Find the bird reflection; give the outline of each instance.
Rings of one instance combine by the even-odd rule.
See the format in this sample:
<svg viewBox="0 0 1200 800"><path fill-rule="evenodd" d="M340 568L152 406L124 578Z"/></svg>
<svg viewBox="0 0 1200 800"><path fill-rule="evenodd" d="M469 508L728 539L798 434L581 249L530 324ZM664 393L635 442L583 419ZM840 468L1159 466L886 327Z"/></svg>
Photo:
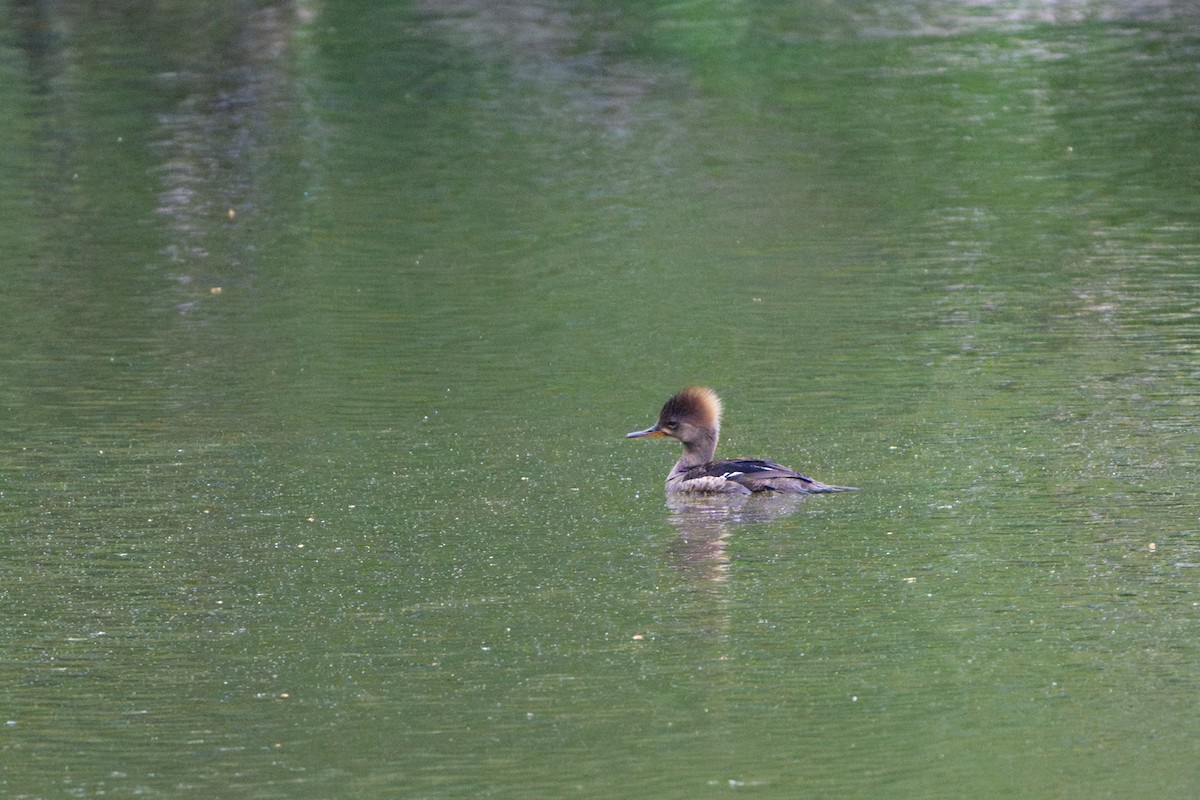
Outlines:
<svg viewBox="0 0 1200 800"><path fill-rule="evenodd" d="M695 495L676 494L667 496L667 506L671 513L667 520L677 531L678 535L669 549L672 565L696 580L717 583L727 580L730 560L727 550L727 540L739 525L747 523L764 523L793 513L806 501L806 496L774 494L763 496L735 495Z"/></svg>

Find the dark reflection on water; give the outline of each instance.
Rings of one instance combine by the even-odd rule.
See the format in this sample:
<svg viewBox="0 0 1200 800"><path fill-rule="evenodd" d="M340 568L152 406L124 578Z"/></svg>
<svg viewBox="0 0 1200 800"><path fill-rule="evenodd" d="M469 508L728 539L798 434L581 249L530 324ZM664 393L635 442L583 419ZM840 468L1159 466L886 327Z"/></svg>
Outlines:
<svg viewBox="0 0 1200 800"><path fill-rule="evenodd" d="M748 524L764 523L793 514L807 498L795 495L777 495L761 494L752 496L741 495L731 496L718 495L706 496L670 495L667 500L668 522L675 528L677 536L669 548L671 563L686 574L698 579L719 582L727 579L729 570L728 541L738 528Z"/></svg>
<svg viewBox="0 0 1200 800"><path fill-rule="evenodd" d="M296 45L298 28L311 16L302 3L281 2L254 5L163 3L147 14L137 3L83 7L20 2L9 11L20 32L35 90L26 104L37 131L22 141L32 217L22 230L31 266L12 275L29 291L30 302L14 304L13 365L36 378L30 384L54 396L54 402L22 404L16 415L55 423L63 435L74 424L97 426L80 432L106 440L105 423L122 417L148 434L163 433L189 442L192 434L180 432L181 415L217 416L230 426L252 408L231 401L256 393L234 373L269 357L274 335L249 344L237 327L265 331L261 318L271 296L259 281L296 240L297 214L311 177L299 164L315 133L300 101L293 66L304 50ZM23 321L33 315L56 322L39 327Z"/></svg>
<svg viewBox="0 0 1200 800"><path fill-rule="evenodd" d="M46 190L38 193L40 236L47 246L38 266L84 295L114 291L131 302L153 303L126 317L133 328L160 309L153 300L185 312L214 301L213 290L249 282L277 211L274 181L294 145L290 140L303 125L292 112L298 100L290 71L297 24L306 15L291 1L256 5L163 3L147 14L138 3L83 7L17 2L9 17L22 37L35 90L30 109L42 123L30 152L46 159L39 167ZM111 251L95 265L86 262L89 250L71 251L86 244Z"/></svg>
<svg viewBox="0 0 1200 800"><path fill-rule="evenodd" d="M167 263L167 276L192 298L179 302L180 311L193 310L216 290L232 285L245 288L253 274L257 256L255 242L239 230L274 213L265 184L272 168L266 153L276 159L286 147L272 118L280 103L293 101L286 62L297 23L296 12L290 3L262 6L247 13L218 51L183 60L154 76L158 91L178 99L155 114L158 131L149 147L160 163L150 169L160 182L155 213L165 218L169 231L163 253Z"/></svg>

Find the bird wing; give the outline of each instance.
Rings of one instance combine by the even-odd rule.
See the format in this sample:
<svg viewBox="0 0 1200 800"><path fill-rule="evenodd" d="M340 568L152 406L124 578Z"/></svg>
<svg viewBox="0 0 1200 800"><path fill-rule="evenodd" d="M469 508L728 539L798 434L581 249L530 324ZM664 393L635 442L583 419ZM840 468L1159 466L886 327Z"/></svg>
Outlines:
<svg viewBox="0 0 1200 800"><path fill-rule="evenodd" d="M811 493L837 491L843 488L829 486L774 462L760 459L738 459L712 462L694 467L687 471L683 477L684 481L698 480L707 483L723 480L737 483L753 492L769 490L797 493Z"/></svg>

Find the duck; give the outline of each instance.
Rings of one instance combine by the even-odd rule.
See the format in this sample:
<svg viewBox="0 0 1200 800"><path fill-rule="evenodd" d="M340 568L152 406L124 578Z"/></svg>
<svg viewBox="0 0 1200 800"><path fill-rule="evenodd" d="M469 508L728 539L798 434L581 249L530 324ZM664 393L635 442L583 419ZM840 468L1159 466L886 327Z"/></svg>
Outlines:
<svg viewBox="0 0 1200 800"><path fill-rule="evenodd" d="M684 452L666 477L666 494L724 494L747 495L763 493L780 493L796 495L855 491L859 488L826 484L769 460L746 458L713 461L719 437L722 409L721 399L711 388L693 385L676 393L665 402L655 424L646 429L627 433L625 438L670 437L682 442Z"/></svg>

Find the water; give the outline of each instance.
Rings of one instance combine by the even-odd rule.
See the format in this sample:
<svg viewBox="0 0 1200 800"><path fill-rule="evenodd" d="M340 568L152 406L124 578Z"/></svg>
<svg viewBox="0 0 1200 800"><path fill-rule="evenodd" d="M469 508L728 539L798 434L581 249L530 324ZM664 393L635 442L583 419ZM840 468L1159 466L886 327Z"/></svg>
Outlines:
<svg viewBox="0 0 1200 800"><path fill-rule="evenodd" d="M948 796L1193 797L1197 789L1197 519L1193 504L1199 243L1195 125L1199 20L1188 4L1077 3L1041 10L1008 3L664 5L462 3L324 5L156 4L72 9L8 2L0 57L2 292L0 480L3 728L0 785L5 796L444 797ZM675 389L699 381L720 390L727 409L720 453L768 457L861 492L800 502L666 504L661 483L678 453L671 441L626 441Z"/></svg>

